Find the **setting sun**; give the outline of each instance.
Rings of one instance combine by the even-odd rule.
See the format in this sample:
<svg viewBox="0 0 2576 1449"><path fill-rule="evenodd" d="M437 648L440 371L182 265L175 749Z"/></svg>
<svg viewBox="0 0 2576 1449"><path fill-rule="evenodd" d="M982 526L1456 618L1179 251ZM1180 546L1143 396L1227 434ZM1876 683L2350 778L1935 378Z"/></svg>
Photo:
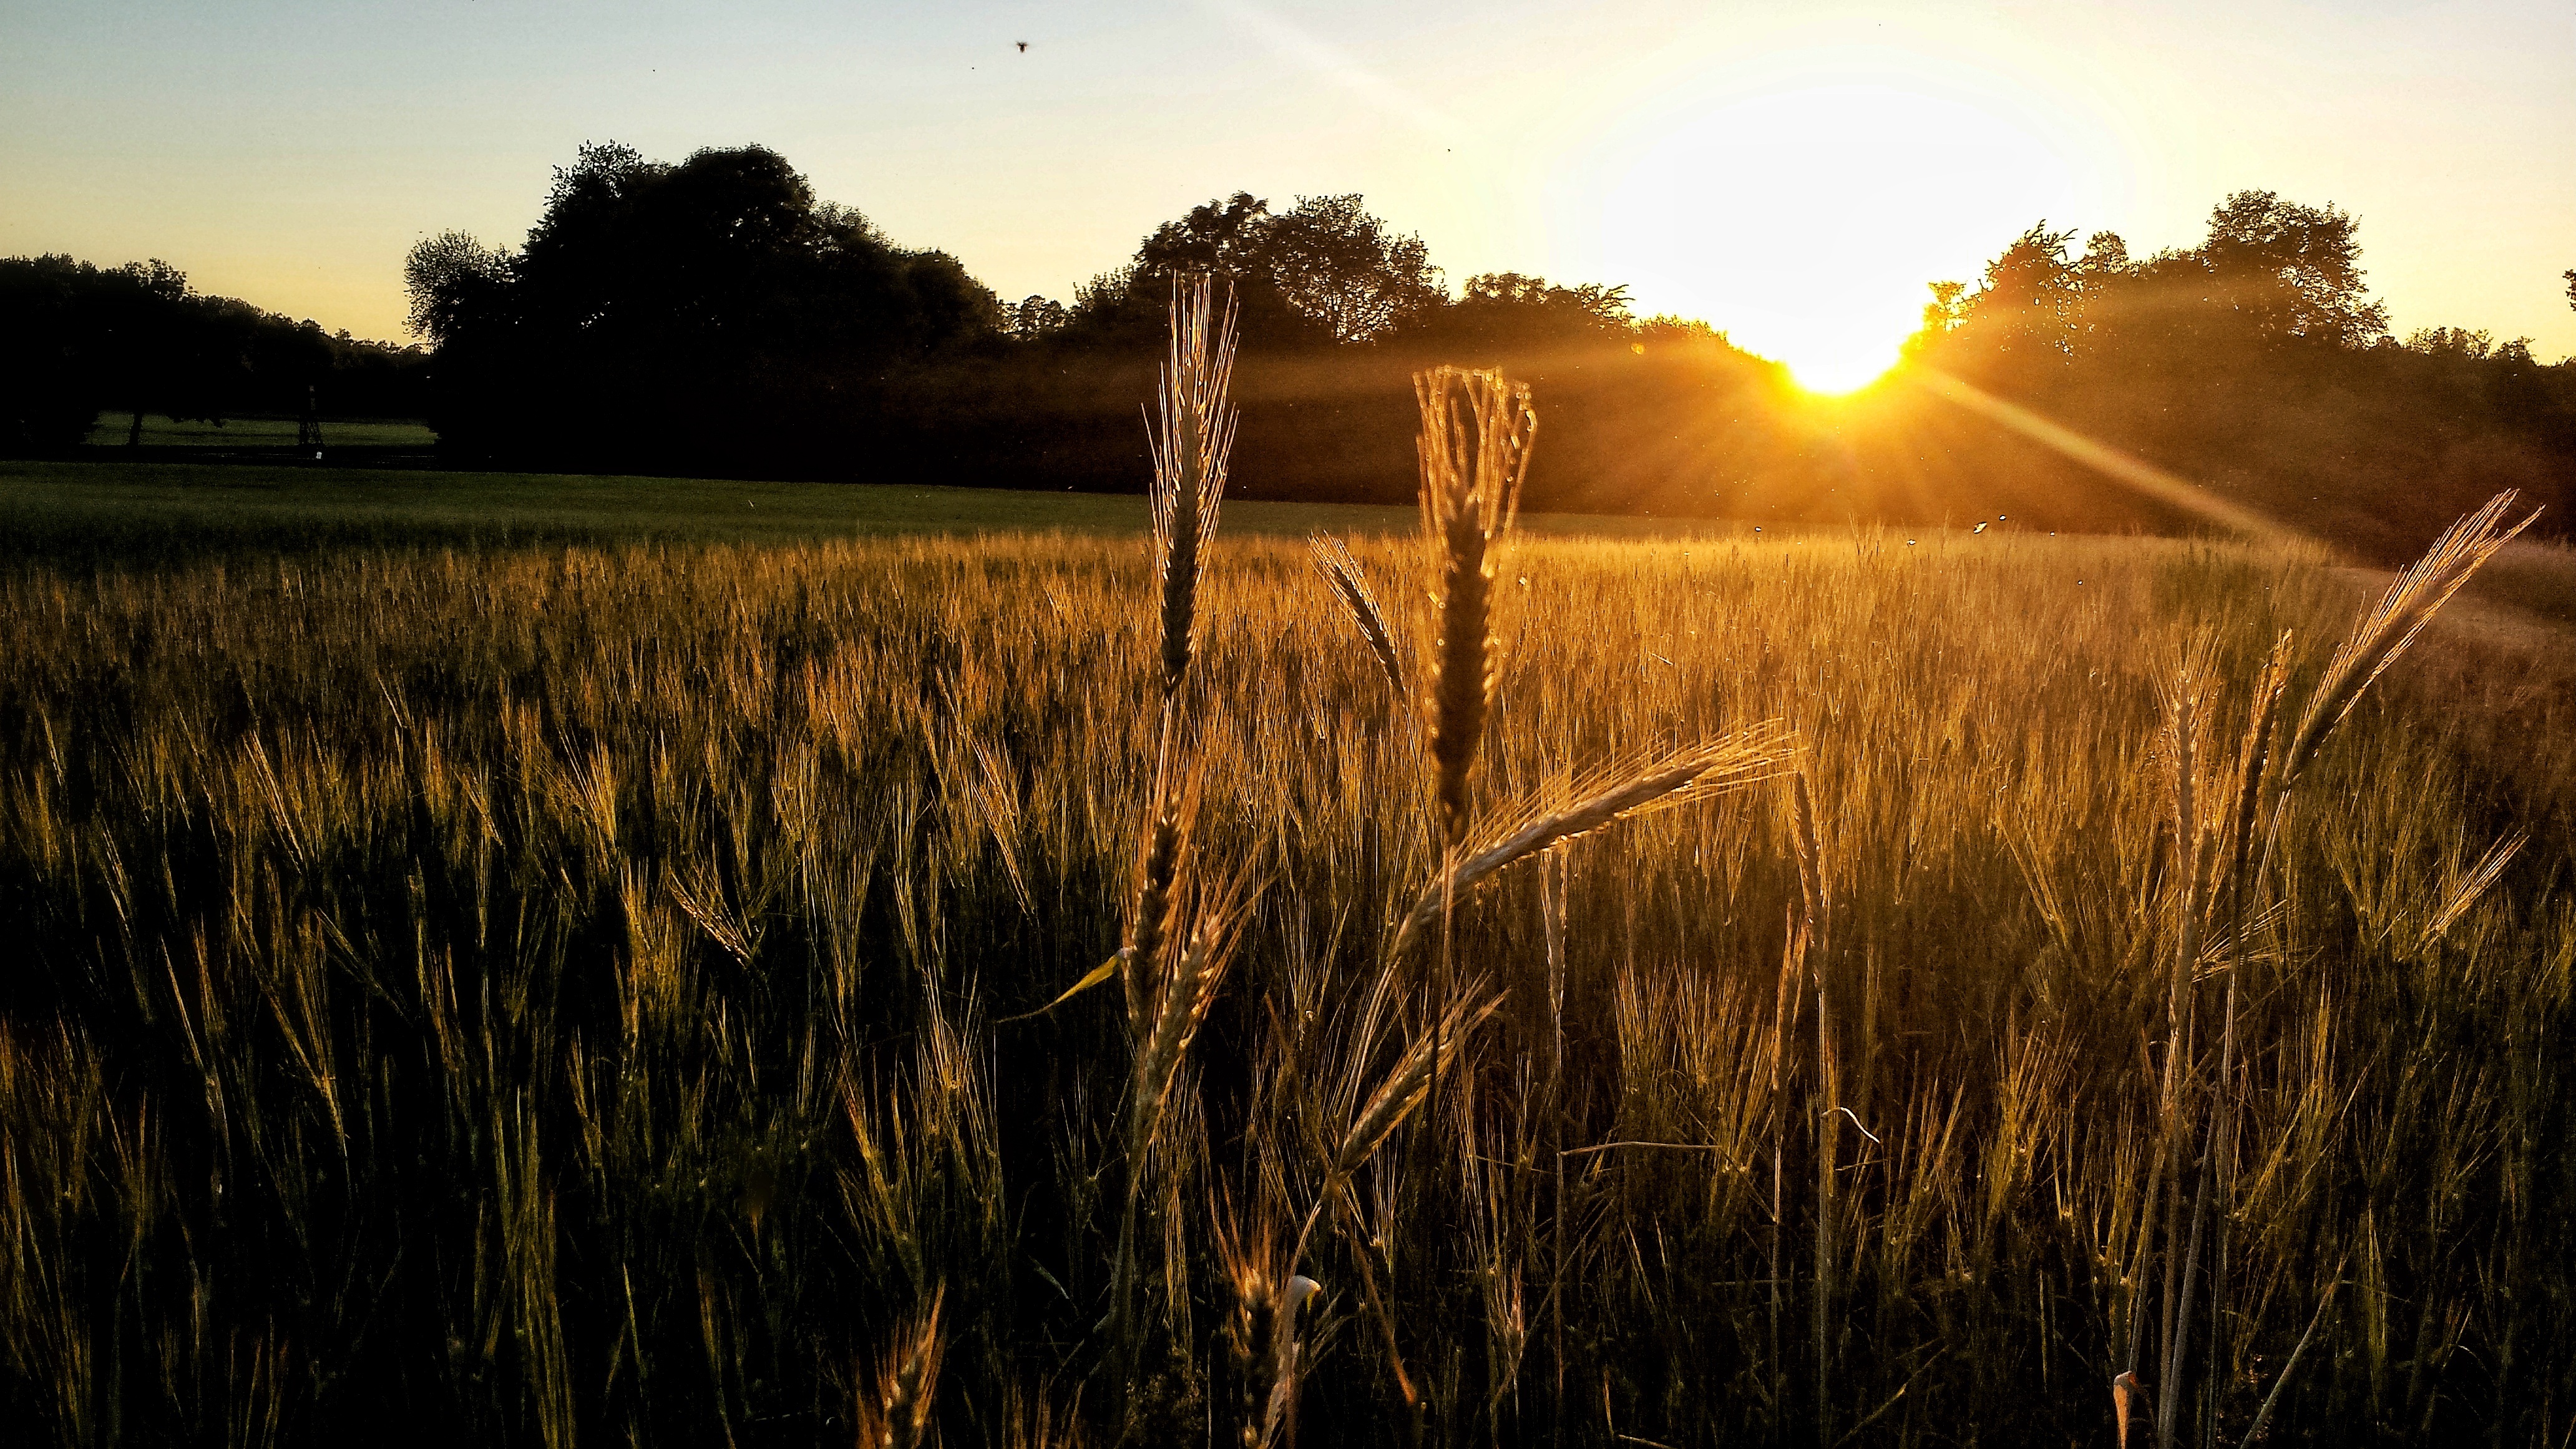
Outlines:
<svg viewBox="0 0 2576 1449"><path fill-rule="evenodd" d="M1864 386L1896 363L1902 342L1919 326L1928 280L1968 278L2011 232L2044 216L2071 216L2094 209L2103 169L2068 154L2091 127L2042 125L2028 100L1935 79L1811 85L1664 103L1629 128L1658 131L1603 150L1626 155L1607 170L1598 204L1603 266L1632 283L1640 308L1720 319L1738 345L1785 363L1809 390L1835 394Z"/></svg>

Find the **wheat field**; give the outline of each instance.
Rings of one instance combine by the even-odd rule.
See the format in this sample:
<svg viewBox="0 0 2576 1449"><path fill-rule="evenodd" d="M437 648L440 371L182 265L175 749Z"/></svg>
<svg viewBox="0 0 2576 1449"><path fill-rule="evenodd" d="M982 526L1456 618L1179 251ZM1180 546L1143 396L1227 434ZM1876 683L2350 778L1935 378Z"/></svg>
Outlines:
<svg viewBox="0 0 2576 1449"><path fill-rule="evenodd" d="M1138 544L1038 538L356 557L71 578L31 566L8 575L0 862L14 934L1 1059L8 1408L55 1440L838 1441L874 1355L944 1291L945 1369L933 1409L952 1443L1101 1421L1113 1392L1096 1363L1124 1172L1116 1128L1128 1056L1108 988L1024 1020L1115 948L1155 758L1153 580ZM1778 782L1628 822L1564 848L1562 1087L1552 1114L1542 869L1512 869L1456 904L1451 952L1503 997L1465 1047L1440 1117L1406 1123L1307 1249L1305 1441L1384 1442L1408 1422L1399 1367L1441 1441L1658 1443L2103 1439L2132 1341L2176 914L2158 669L2208 639L2222 710L2250 692L2274 634L2293 628L2294 696L2352 623L2354 591L2318 562L2207 544L1862 535L1770 543L1524 543L1480 798L1500 802L1625 753L1781 719L1801 736L1830 933L1796 1002L1780 1002L1802 884ZM2279 831L2269 900L2242 955L2203 968L2242 974L2244 1127L2204 1417L2232 1443L2317 1326L2270 1419L2275 1432L2543 1435L2568 1412L2563 1078L2575 933L2541 790L2474 751L2400 669L2325 748ZM1144 1208L1139 1436L1193 1442L1230 1409L1221 1238L1281 1248L1319 1188L1333 1117L1406 1029L1367 1015L1380 939L1439 853L1419 729L1300 548L1218 544L1200 591L1205 860L1251 875L1234 956L1134 1195ZM1419 550L1364 542L1356 559L1388 600L1419 593ZM2500 839L2537 832L2483 891L2466 887ZM1426 656L1424 610L1394 608L1396 650Z"/></svg>

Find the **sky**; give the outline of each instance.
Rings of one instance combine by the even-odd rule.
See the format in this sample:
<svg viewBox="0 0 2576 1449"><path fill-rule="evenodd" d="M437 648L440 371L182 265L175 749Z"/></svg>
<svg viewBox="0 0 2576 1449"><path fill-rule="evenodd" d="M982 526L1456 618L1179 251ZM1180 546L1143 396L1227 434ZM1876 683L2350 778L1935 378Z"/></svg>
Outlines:
<svg viewBox="0 0 2576 1449"><path fill-rule="evenodd" d="M1319 3L671 3L667 0L234 0L228 4L8 0L0 8L0 255L61 251L105 264L160 256L214 292L369 337L403 337L402 257L418 239L452 228L516 244L582 141L613 139L671 161L701 147L764 143L904 245L949 250L1005 298L1056 296L1125 260L1156 224L1239 189L1273 201L1356 191L1399 231L1419 233L1452 285L1486 270L1628 286L1639 311L1701 316L1755 350L1822 372L1890 358L1937 278L1967 279L2027 226L2121 233L2133 255L2196 244L2221 198L2250 187L2357 215L2368 278L2399 334L2439 324L2528 337L2547 360L2576 353L2576 321L2561 274L2576 264L2576 6L2560 0L2417 4L2399 0L2129 0L2125 3L1683 4L1660 0Z"/></svg>

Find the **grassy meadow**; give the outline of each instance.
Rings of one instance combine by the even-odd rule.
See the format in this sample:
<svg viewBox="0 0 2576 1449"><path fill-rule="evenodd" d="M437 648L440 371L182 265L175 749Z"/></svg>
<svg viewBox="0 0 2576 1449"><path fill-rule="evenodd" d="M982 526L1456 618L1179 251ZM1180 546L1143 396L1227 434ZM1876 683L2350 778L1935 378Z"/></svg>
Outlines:
<svg viewBox="0 0 2576 1449"><path fill-rule="evenodd" d="M95 420L84 444L92 449L138 445L150 449L188 448L292 450L300 439L298 418L270 416L228 417L219 422L208 419L181 419L159 414L144 414L138 437L131 412L104 412ZM322 423L325 448L403 449L426 452L436 445L436 433L417 419L332 419Z"/></svg>
<svg viewBox="0 0 2576 1449"><path fill-rule="evenodd" d="M2561 1443L2576 1413L2570 1158L2576 675L2559 632L2441 620L2312 739L2312 698L2352 684L2335 653L2380 585L2317 553L2203 541L1866 532L1616 538L1525 527L1493 578L1493 679L1460 815L1443 797L1456 655L1423 597L1457 598L1409 515L1223 510L1176 673L1143 500L606 480L289 475L157 466L0 475L0 920L0 1419L32 1443L1236 1444L2080 1444L2139 1443ZM1351 534L1348 568L1385 607L1381 653L1297 535L1320 523Z"/></svg>

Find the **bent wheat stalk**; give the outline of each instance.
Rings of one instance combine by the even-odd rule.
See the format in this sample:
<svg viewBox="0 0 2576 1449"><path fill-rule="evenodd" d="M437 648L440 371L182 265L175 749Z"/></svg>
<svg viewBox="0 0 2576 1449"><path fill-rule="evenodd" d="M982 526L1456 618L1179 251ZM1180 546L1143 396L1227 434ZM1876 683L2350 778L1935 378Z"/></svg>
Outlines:
<svg viewBox="0 0 2576 1449"><path fill-rule="evenodd" d="M2336 651L2310 699L2276 772L2276 793L2294 784L2331 732L2349 715L2363 693L2414 641L2433 616L2486 561L2539 518L2539 508L2508 528L2503 523L2519 494L2509 489L2449 527L2422 558L2405 570L2360 621L2352 635Z"/></svg>
<svg viewBox="0 0 2576 1449"><path fill-rule="evenodd" d="M1309 537L1310 554L1315 568L1322 575L1352 618L1387 679L1396 701L1403 703L1407 697L1403 672L1384 613L1358 564L1344 542L1320 531Z"/></svg>
<svg viewBox="0 0 2576 1449"><path fill-rule="evenodd" d="M1800 747L1797 735L1775 722L1765 722L1712 742L1690 746L1658 758L1609 767L1576 786L1582 798L1568 808L1541 813L1526 809L1493 843L1455 854L1441 875L1427 887L1399 925L1389 955L1398 958L1441 918L1447 904L1504 868L1565 841L1649 811L1697 802L1773 778L1789 769Z"/></svg>
<svg viewBox="0 0 2576 1449"><path fill-rule="evenodd" d="M1244 916L1249 880L1240 876L1207 890L1191 906L1196 923L1184 943L1175 930L1170 970L1145 994L1147 1028L1137 1038L1121 1135L1128 1172L1127 1190L1120 1204L1116 1256L1112 1266L1111 1337L1123 1359L1122 1372L1132 1378L1137 1325L1134 1303L1138 1273L1136 1240L1149 1154L1161 1132L1174 1085L1188 1051L1223 981ZM1142 975L1148 963L1130 961L1131 972ZM1174 919L1183 909L1176 899Z"/></svg>
<svg viewBox="0 0 2576 1449"><path fill-rule="evenodd" d="M1433 1030L1417 1033L1405 1046L1392 1070L1362 1097L1357 1076L1346 1077L1342 1097L1357 1104L1337 1138L1325 1176L1287 1260L1292 1269L1302 1262L1313 1232L1323 1212L1346 1192L1354 1175L1426 1099L1436 1072L1460 1050L1466 1035L1500 1008L1501 994L1484 995L1482 980L1475 980L1445 1006ZM1390 967L1380 978L1352 1053L1354 1063L1366 1057L1378 1023L1386 1022L1392 1005L1394 968Z"/></svg>

